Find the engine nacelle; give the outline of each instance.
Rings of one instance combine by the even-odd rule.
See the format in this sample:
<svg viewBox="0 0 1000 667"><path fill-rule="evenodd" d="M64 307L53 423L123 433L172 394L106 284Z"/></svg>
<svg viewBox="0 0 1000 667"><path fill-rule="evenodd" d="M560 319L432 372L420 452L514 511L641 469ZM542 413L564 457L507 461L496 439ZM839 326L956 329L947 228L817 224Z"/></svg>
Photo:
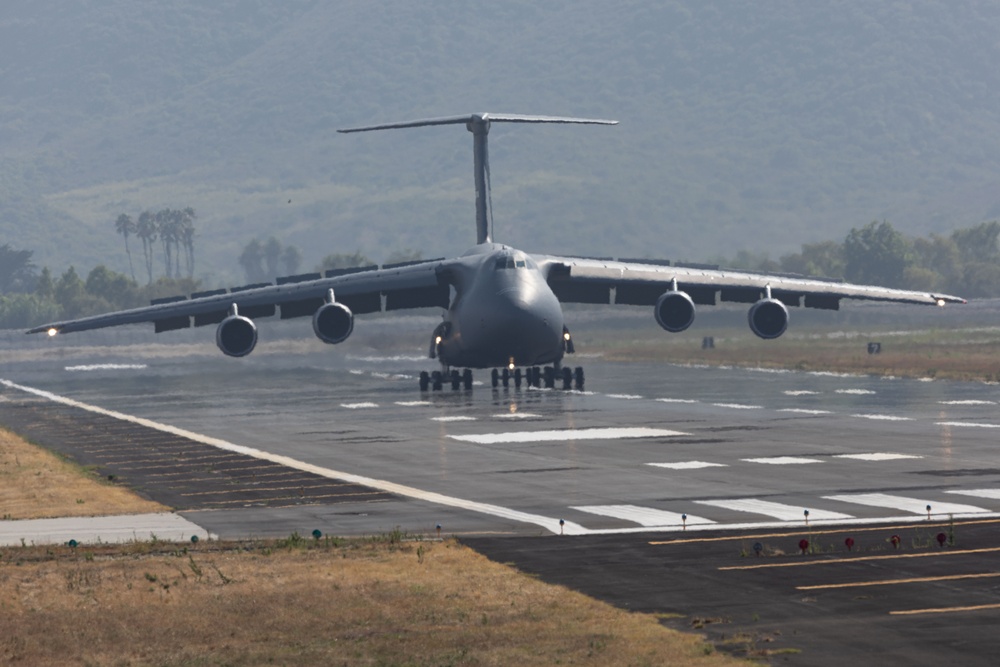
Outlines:
<svg viewBox="0 0 1000 667"><path fill-rule="evenodd" d="M322 341L329 344L339 344L348 338L353 330L354 319L351 311L345 304L334 302L325 304L316 310L312 319L314 333Z"/></svg>
<svg viewBox="0 0 1000 667"><path fill-rule="evenodd" d="M758 301L749 309L748 318L749 325L754 334L763 339L773 339L779 337L786 331L789 317L787 309L781 301L768 297Z"/></svg>
<svg viewBox="0 0 1000 667"><path fill-rule="evenodd" d="M693 323L695 315L695 304L689 295L683 291L671 290L663 294L658 298L654 308L655 319L662 328L672 333L677 333L686 330Z"/></svg>
<svg viewBox="0 0 1000 667"><path fill-rule="evenodd" d="M216 344L224 354L234 357L244 357L254 350L257 341L257 330L252 320L246 317L235 315L230 315L219 324L216 334Z"/></svg>

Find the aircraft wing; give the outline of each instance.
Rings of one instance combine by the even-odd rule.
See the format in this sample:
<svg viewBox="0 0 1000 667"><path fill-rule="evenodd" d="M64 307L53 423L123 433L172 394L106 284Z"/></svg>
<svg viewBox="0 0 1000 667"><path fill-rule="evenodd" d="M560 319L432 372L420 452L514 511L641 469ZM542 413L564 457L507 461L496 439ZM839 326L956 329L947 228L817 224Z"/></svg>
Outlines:
<svg viewBox="0 0 1000 667"><path fill-rule="evenodd" d="M852 299L932 305L944 305L948 303L965 303L964 299L950 295L854 284L835 280L777 273L772 274L723 269L713 266L659 262L655 260L617 260L548 256L535 258L547 272L548 282L559 299L564 302L640 305L654 305L663 293L673 288L687 293L695 304L715 305L719 302L754 303L764 297L769 287L772 297L789 306L837 310L841 299Z"/></svg>
<svg viewBox="0 0 1000 667"><path fill-rule="evenodd" d="M30 329L27 333L66 333L136 323L153 322L157 332L219 323L229 314L232 304L236 305L240 315L252 318L268 317L277 314L283 319L312 315L328 298L331 289L336 301L345 305L355 314L431 306L448 307L450 289L445 262L441 259L391 265L327 271L324 275L318 273L278 278L276 284L266 283L204 292L158 300L150 306L46 324Z"/></svg>

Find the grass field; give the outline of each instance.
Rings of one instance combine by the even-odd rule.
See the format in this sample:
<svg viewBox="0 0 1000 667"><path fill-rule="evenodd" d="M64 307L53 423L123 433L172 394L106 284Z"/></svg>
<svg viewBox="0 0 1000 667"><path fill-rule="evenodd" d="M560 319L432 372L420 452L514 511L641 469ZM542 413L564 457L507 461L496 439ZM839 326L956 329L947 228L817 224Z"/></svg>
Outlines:
<svg viewBox="0 0 1000 667"><path fill-rule="evenodd" d="M0 664L7 665L539 665L727 665L739 662L718 653L699 636L666 629L654 615L626 612L567 589L547 584L483 557L453 541L420 540L395 532L366 539L305 538L239 543L202 542L194 544L138 543L123 545L41 546L0 548ZM5 431L0 431L0 509L5 519L156 511L164 508L109 484Z"/></svg>

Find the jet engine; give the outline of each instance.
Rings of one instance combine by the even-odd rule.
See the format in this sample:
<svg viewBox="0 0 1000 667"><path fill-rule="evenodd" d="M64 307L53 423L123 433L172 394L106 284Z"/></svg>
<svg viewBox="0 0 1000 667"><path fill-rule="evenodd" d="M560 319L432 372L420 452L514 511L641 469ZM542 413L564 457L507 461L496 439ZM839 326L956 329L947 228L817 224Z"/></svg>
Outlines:
<svg viewBox="0 0 1000 667"><path fill-rule="evenodd" d="M769 296L770 292L768 290L768 296L756 302L750 309L748 313L748 319L749 325L754 334L763 339L773 339L782 335L787 328L789 316L787 309L782 302Z"/></svg>
<svg viewBox="0 0 1000 667"><path fill-rule="evenodd" d="M353 330L354 319L351 311L346 305L336 302L331 302L323 305L317 309L313 316L313 329L316 336L325 343L334 344L341 343L349 337Z"/></svg>
<svg viewBox="0 0 1000 667"><path fill-rule="evenodd" d="M662 328L672 333L676 333L684 331L693 323L695 315L695 304L689 295L682 291L672 290L664 293L658 298L654 308L655 319Z"/></svg>
<svg viewBox="0 0 1000 667"><path fill-rule="evenodd" d="M257 342L257 330L252 320L243 316L234 314L227 317L219 324L216 334L216 344L224 354L234 357L242 357L247 355L254 349Z"/></svg>

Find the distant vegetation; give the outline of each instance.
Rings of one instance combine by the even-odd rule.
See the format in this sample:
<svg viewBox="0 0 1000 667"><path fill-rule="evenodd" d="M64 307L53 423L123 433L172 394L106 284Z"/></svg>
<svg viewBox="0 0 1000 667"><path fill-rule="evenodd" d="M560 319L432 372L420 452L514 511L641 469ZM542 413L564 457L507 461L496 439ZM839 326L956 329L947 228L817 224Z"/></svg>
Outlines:
<svg viewBox="0 0 1000 667"><path fill-rule="evenodd" d="M948 237L933 234L925 238L910 238L895 230L888 221L874 221L864 226L853 228L842 242L830 241L802 244L800 251L772 259L765 254L742 252L731 258L719 257L713 261L730 268L846 279L851 282L951 294L967 298L1000 297L1000 220L953 231ZM141 287L135 279L99 264L83 280L72 265L56 279L47 267L38 272L32 261L32 252L4 245L0 247L0 328L24 328L55 320L147 305L150 299L194 292L201 288L199 280L167 274ZM301 269L302 252L271 237L264 242L254 238L244 246L239 260L248 283L269 282L279 275L294 275ZM359 250L353 253L330 254L313 270L317 271L377 264ZM421 252L410 250L390 252L383 264L421 260Z"/></svg>
<svg viewBox="0 0 1000 667"><path fill-rule="evenodd" d="M1000 16L991 0L927 0L923 2L721 3L709 0L636 1L565 0L470 3L459 0L326 3L309 1L209 4L188 0L138 4L111 0L56 0L5 7L0 32L0 242L33 250L38 263L54 267L104 265L149 283L149 261L135 251L131 269L119 240L100 231L121 212L160 211L181 199L199 212L195 277L241 281L240 251L249 238L276 239L303 250L302 267L315 267L326 255L409 247L427 256L460 253L474 242L470 138L463 128L436 128L345 136L334 130L357 124L482 111L564 114L617 118L615 128L493 126L490 149L497 240L530 251L575 254L616 254L693 260L740 249L777 256L829 238L841 239L860 221L889 219L899 232L921 238L1000 217ZM183 243L171 246L171 276L190 275ZM156 264L168 246L156 242Z"/></svg>

